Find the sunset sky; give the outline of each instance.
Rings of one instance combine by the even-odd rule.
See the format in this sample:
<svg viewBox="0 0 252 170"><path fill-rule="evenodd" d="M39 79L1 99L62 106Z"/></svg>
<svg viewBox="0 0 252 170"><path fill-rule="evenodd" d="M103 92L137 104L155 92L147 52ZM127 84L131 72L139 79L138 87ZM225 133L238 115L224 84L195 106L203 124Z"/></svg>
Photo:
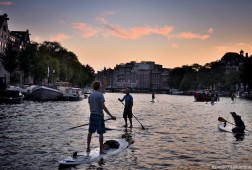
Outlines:
<svg viewBox="0 0 252 170"><path fill-rule="evenodd" d="M97 71L107 68L113 68L118 64L133 61L154 61L158 64L162 64L166 68L180 67L183 65L190 65L196 63L203 65L210 62L218 60L227 52L239 52L242 50L252 56L252 0L11 0L9 1L0 1L0 15L7 13L9 18L8 24L11 31L24 31L29 28L31 40L40 43L44 41L57 41L68 50L74 52L82 64L88 64Z"/></svg>

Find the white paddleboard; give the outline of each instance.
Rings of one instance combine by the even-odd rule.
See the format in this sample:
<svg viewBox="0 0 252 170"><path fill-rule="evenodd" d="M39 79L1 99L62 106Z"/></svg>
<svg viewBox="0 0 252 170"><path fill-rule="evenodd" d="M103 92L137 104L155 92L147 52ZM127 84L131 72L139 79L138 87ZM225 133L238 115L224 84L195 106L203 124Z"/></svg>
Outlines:
<svg viewBox="0 0 252 170"><path fill-rule="evenodd" d="M124 130L125 128L125 127L111 126L106 126L105 129L108 130Z"/></svg>
<svg viewBox="0 0 252 170"><path fill-rule="evenodd" d="M113 139L111 140L115 140L119 143L119 147L117 148L111 148L107 150L105 150L106 154L100 154L100 148L96 148L92 150L89 153L85 152L77 152L77 154L75 158L71 157L69 157L60 161L59 162L60 165L71 165L71 166L83 164L88 163L95 161L98 161L103 158L105 159L108 157L115 155L119 153L123 150L127 148L128 144L128 142L123 139Z"/></svg>
<svg viewBox="0 0 252 170"><path fill-rule="evenodd" d="M220 123L219 122L218 127L221 131L228 132L232 133L232 129L233 127L228 125L227 123L225 127L224 125L226 124L222 123Z"/></svg>

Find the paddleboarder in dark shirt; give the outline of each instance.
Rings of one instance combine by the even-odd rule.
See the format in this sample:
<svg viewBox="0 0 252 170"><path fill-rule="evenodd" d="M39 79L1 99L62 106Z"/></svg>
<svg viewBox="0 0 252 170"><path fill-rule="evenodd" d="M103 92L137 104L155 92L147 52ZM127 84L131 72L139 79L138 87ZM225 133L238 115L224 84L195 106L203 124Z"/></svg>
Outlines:
<svg viewBox="0 0 252 170"><path fill-rule="evenodd" d="M122 102L125 100L125 105L124 110L123 117L125 121L125 126L123 127L127 127L127 118L129 118L130 124L130 128L134 127L132 125L132 113L133 101L133 97L128 93L130 93L130 89L128 88L126 88L125 91L126 95L123 98L123 99L118 98L119 101Z"/></svg>
<svg viewBox="0 0 252 170"><path fill-rule="evenodd" d="M152 94L152 102L154 102L155 98L155 94L153 92Z"/></svg>
<svg viewBox="0 0 252 170"><path fill-rule="evenodd" d="M232 130L233 132L244 133L245 127L245 125L241 118L242 117L238 115L234 112L229 113L231 114L234 119L234 120L236 127L235 126Z"/></svg>

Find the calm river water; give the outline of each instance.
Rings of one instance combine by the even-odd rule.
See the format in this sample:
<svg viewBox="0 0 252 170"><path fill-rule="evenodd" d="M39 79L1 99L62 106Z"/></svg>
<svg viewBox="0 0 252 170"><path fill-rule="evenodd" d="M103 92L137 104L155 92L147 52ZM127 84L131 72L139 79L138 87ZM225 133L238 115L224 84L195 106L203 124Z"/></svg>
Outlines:
<svg viewBox="0 0 252 170"><path fill-rule="evenodd" d="M105 135L105 139L125 137L131 143L128 148L117 155L109 158L103 164L96 162L89 164L81 165L74 167L63 168L59 167L58 161L70 155L75 151L85 151L86 147L87 127L82 127L63 132L65 129L83 124L88 123L89 111L89 107L86 99L78 102L30 102L26 101L22 104L18 105L0 105L0 169L19 169L29 170L44 169L48 170L53 169L150 169L252 169L252 133L247 132L242 140L238 139L231 133L220 132L217 127L219 116L233 122L229 112L233 111L241 115L246 125L248 130L252 131L252 101L243 100L238 98L235 103L232 103L230 98L220 98L219 102L213 105L205 102L194 102L193 96L175 96L163 94L156 94L158 100L154 103L150 102L151 98L151 94L131 94L134 98L134 103L133 112L146 129L142 130L140 124L133 118L133 124L134 128L126 130L116 130L108 131ZM123 93L106 93L105 96L107 107L114 116L118 117L116 121L108 120L106 125L123 127L124 123L122 116L123 106L117 99L122 97ZM91 147L94 148L98 146L98 135L94 134L92 140Z"/></svg>

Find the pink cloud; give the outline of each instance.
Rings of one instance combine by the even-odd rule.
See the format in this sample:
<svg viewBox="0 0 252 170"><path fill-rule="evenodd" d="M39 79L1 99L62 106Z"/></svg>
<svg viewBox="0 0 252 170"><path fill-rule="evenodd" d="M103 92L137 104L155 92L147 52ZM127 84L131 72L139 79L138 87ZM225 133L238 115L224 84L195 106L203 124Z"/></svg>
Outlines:
<svg viewBox="0 0 252 170"><path fill-rule="evenodd" d="M167 36L172 32L173 28L172 26L154 27L148 26L136 27L124 28L119 25L111 24L103 17L97 17L97 21L101 24L104 29L103 30L104 33L108 35L112 35L120 38L131 39L136 39L144 35L155 34L153 33L157 34Z"/></svg>
<svg viewBox="0 0 252 170"><path fill-rule="evenodd" d="M73 28L74 28L81 31L82 33L82 37L87 38L93 37L94 36L100 32L101 31L97 28L88 26L87 24L83 23L74 23L72 24Z"/></svg>
<svg viewBox="0 0 252 170"><path fill-rule="evenodd" d="M14 3L10 1L0 1L0 5L8 5L6 6L14 5Z"/></svg>
<svg viewBox="0 0 252 170"><path fill-rule="evenodd" d="M167 25L161 26L147 26L149 25L133 27L125 28L121 26L118 24L113 24L109 22L106 18L107 16L115 14L112 12L107 12L102 15L97 17L96 20L97 21L99 25L96 27L89 26L88 24L84 23L73 23L72 26L75 29L81 31L81 35L85 38L89 38L97 35L108 36L112 36L125 39L131 39L131 40L140 38L140 37L149 35L154 34L160 35L168 38L187 39L199 39L204 40L210 38L210 34L214 32L213 28L209 28L207 32L209 34L201 34L189 32L183 32L176 34L171 34L174 30L174 26Z"/></svg>
<svg viewBox="0 0 252 170"><path fill-rule="evenodd" d="M58 34L50 39L52 40L50 41L55 41L59 42L70 38L70 36L63 34Z"/></svg>
<svg viewBox="0 0 252 170"><path fill-rule="evenodd" d="M207 34L198 34L190 32L184 32L180 33L174 36L177 38L182 39L200 39L204 40L209 38L210 36Z"/></svg>
<svg viewBox="0 0 252 170"><path fill-rule="evenodd" d="M210 34L214 32L214 29L213 28L209 28L207 32L208 33Z"/></svg>

